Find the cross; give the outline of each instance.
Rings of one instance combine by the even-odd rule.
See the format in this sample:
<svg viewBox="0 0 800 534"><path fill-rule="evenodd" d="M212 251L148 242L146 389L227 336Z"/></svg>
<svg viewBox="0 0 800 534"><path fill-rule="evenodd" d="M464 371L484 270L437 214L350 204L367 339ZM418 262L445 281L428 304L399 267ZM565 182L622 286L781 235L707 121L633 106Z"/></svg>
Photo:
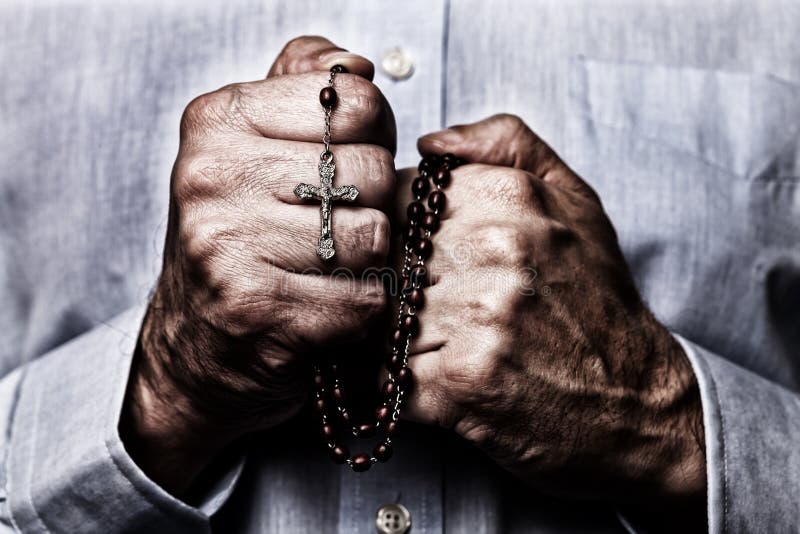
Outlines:
<svg viewBox="0 0 800 534"><path fill-rule="evenodd" d="M348 185L337 187L332 186L335 168L332 158L321 160L319 165L320 183L319 187L303 183L297 185L294 191L295 195L302 199L317 199L321 201L321 231L316 254L323 260L329 260L335 255L334 244L331 231L332 201L339 200L354 201L359 193L356 187L352 185Z"/></svg>

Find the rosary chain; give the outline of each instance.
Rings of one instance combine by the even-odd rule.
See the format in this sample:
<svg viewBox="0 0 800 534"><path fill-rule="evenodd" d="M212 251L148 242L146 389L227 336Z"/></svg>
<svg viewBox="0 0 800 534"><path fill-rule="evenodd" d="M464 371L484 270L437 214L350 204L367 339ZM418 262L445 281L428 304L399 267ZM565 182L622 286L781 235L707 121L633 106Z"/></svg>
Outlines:
<svg viewBox="0 0 800 534"><path fill-rule="evenodd" d="M375 423L354 424L345 403L342 384L338 377L336 364L329 364L327 372L318 361L313 365L315 384L315 404L319 414L323 439L335 462L348 465L355 471L366 471L372 464L388 461L392 453L392 436L399 421L411 376L408 366L412 339L417 334L419 326L418 312L423 307L422 282L414 273L425 275L425 261L432 252L431 236L438 227L445 199L442 190L449 181L449 172L463 162L450 153L443 156L425 156L419 166L420 175L415 181L413 189L416 200L409 208L409 231L406 237L403 252L403 262L400 274L403 285L399 287L396 326L392 336L390 356L386 365L388 377L384 385L383 402L376 410ZM337 443L334 419L328 407L330 403L338 420L347 423L349 433L356 438L371 437L382 428L385 435L373 449L372 454L362 453L351 456L346 447ZM323 102L325 113L323 141L324 147L319 159L329 163L333 161L331 127L331 118L336 96L333 87L336 75L347 70L338 65L331 68L327 86L333 94L330 106ZM432 211L423 216L422 199L429 193L431 179L438 199L428 196L428 204ZM332 387L327 388L326 376L332 379Z"/></svg>

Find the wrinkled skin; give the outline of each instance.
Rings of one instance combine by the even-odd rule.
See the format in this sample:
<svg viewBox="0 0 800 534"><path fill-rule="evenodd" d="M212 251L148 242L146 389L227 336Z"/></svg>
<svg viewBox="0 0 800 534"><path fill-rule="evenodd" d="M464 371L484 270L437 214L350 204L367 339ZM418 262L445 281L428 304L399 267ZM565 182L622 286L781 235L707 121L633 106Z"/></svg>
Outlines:
<svg viewBox="0 0 800 534"><path fill-rule="evenodd" d="M392 111L371 80L374 67L365 59L342 52L324 38L308 37L290 41L273 66L267 80L229 86L195 99L186 109L181 126L181 146L172 176L170 215L162 274L144 322L121 425L122 438L135 461L157 482L175 495L186 495L199 473L237 437L290 419L306 403L309 355L323 353L340 344L358 342L385 311L387 296L374 278L359 279L359 272L389 263L390 226L397 230L409 199L410 171L395 174L393 160L396 134ZM705 463L699 394L691 368L680 346L647 309L636 290L612 226L593 190L517 117L499 114L481 122L423 136L418 143L422 154L451 152L470 162L454 171L441 228L435 235L421 333L411 348L415 387L402 414L413 421L450 428L530 485L551 493L608 500L631 517L642 515L657 530L704 529ZM355 184L361 192L355 204L336 206L333 229L338 248L335 263L320 262L314 251L319 231L319 205L306 205L291 194L297 182L316 184L322 112L317 97L333 64L342 64L350 71L336 80L340 100L333 123L338 185ZM322 276L335 267L353 271L354 281ZM366 361L375 355L364 346L352 356Z"/></svg>
<svg viewBox="0 0 800 534"><path fill-rule="evenodd" d="M642 303L617 242L616 234L595 192L516 116L498 115L472 125L456 127L420 138L419 147L422 154L451 152L472 163L454 170L440 230L433 236L435 254L427 263L431 283L420 319L424 329L414 344L411 364L417 385L404 415L419 422L449 427L485 451L498 464L544 491L572 496L611 499L623 505L662 499L704 518L705 462L699 393L688 361L679 345ZM414 172L403 172L401 191L407 191Z"/></svg>
<svg viewBox="0 0 800 534"><path fill-rule="evenodd" d="M371 79L374 68L365 58L345 53L323 38L311 37L292 40L276 60L266 80L227 86L191 101L182 117L180 150L172 174L169 219L162 272L144 323L121 428L129 453L154 480L176 495L185 492L199 472L229 443L246 432L271 427L293 416L307 400L308 354L345 340L359 340L369 324L381 316L386 304L386 293L377 281L320 276L337 266L357 274L368 268L385 266L390 242L390 223L385 211L394 195L396 180L393 157L397 137L392 110ZM336 263L324 263L314 253L320 232L319 206L299 200L292 192L297 183L319 184L318 166L323 112L317 96L334 64L344 65L350 73L338 75L336 86L340 95L333 122L337 183L355 184L361 192L354 203L336 206L333 230L337 250Z"/></svg>

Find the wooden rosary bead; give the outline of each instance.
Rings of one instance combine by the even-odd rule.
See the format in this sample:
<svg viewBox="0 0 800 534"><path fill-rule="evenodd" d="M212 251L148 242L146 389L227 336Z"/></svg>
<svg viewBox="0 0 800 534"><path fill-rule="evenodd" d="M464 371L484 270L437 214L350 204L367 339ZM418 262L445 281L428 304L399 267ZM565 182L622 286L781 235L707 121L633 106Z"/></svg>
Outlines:
<svg viewBox="0 0 800 534"><path fill-rule="evenodd" d="M412 186L412 192L416 197L420 198L425 197L429 193L430 189L430 183L428 179L424 177L418 177L413 181Z"/></svg>
<svg viewBox="0 0 800 534"><path fill-rule="evenodd" d="M419 331L419 318L415 315L404 315L401 321L401 328L404 332L413 336L417 335Z"/></svg>
<svg viewBox="0 0 800 534"><path fill-rule="evenodd" d="M359 472L363 472L368 471L371 466L371 460L369 455L365 453L361 453L354 456L351 461L351 466L354 471Z"/></svg>
<svg viewBox="0 0 800 534"><path fill-rule="evenodd" d="M372 423L361 423L357 429L358 437L365 438L371 437L375 436L377 429L376 425Z"/></svg>
<svg viewBox="0 0 800 534"><path fill-rule="evenodd" d="M350 453L347 447L343 445L336 445L330 449L330 454L334 462L338 464L344 464L350 456Z"/></svg>
<svg viewBox="0 0 800 534"><path fill-rule="evenodd" d="M384 405L376 409L376 420L382 423L387 421L391 416L391 411L389 407Z"/></svg>
<svg viewBox="0 0 800 534"><path fill-rule="evenodd" d="M325 424L321 426L320 431L321 436L324 441L330 441L334 437L335 433L334 427L329 424Z"/></svg>
<svg viewBox="0 0 800 534"><path fill-rule="evenodd" d="M434 248L430 236L440 228L447 200L442 189L449 185L451 178L450 171L465 162L450 153L441 156L427 155L420 162L418 169L420 173L411 183L411 191L416 199L407 206L408 224L402 233L405 243L402 276L398 277L400 315L398 328L392 331L390 341L392 349L385 362L390 376L383 384L381 390L383 401L374 411L375 420L354 424L351 415L344 406L345 398L343 389L336 381L337 366L332 361L324 374L318 366L314 367L314 383L317 397L314 401L314 409L321 415L320 436L328 445L331 458L338 464L348 464L356 473L369 470L373 462L386 462L393 456L393 450L389 436L396 434L402 394L413 387L412 371L407 365L406 346L410 339L419 334L420 322L415 312L423 308L426 300L423 288L428 285L428 272L422 263L432 255ZM348 448L335 442L339 420L359 438L370 438L376 435L379 427L385 432L386 438L374 446L372 454L360 453L351 456ZM338 95L333 86L335 75L348 72L342 65L331 67L329 84L319 92L319 101L326 111L325 136L326 148L331 136L330 121L331 110L338 104ZM332 159L332 154L328 151L322 155ZM430 211L425 208L425 198ZM432 188L431 178L437 189Z"/></svg>
<svg viewBox="0 0 800 534"><path fill-rule="evenodd" d="M392 345L396 347L400 348L405 345L406 339L406 333L400 328L398 328L393 331L392 336Z"/></svg>
<svg viewBox="0 0 800 534"><path fill-rule="evenodd" d="M422 234L420 228L415 225L410 225L406 227L404 234L404 240L407 242L413 243L420 239Z"/></svg>
<svg viewBox="0 0 800 534"><path fill-rule="evenodd" d="M412 375L411 370L407 367L403 367L396 373L395 378L398 383L405 387L411 385Z"/></svg>
<svg viewBox="0 0 800 534"><path fill-rule="evenodd" d="M392 372L395 372L404 366L404 356L399 353L397 354L392 354L392 356L387 359L386 365L388 370Z"/></svg>
<svg viewBox="0 0 800 534"><path fill-rule="evenodd" d="M373 450L373 456L380 462L384 462L388 461L391 457L393 452L392 447L385 443L378 443Z"/></svg>
<svg viewBox="0 0 800 534"><path fill-rule="evenodd" d="M440 214L443 212L446 206L446 196L444 192L440 191L434 191L428 198L427 202L429 207L433 210L437 210Z"/></svg>
<svg viewBox="0 0 800 534"><path fill-rule="evenodd" d="M334 65L331 69L331 71L337 73L335 74L343 73L347 73L349 72L346 67L342 65L336 64L338 65Z"/></svg>
<svg viewBox="0 0 800 534"><path fill-rule="evenodd" d="M423 217L421 221L421 225L424 229L429 231L433 233L437 231L440 223L439 218L436 214L431 212L427 212Z"/></svg>
<svg viewBox="0 0 800 534"><path fill-rule="evenodd" d="M428 238L422 238L416 242L414 248L415 253L422 259L424 260L429 258L433 252L433 244Z"/></svg>
<svg viewBox="0 0 800 534"><path fill-rule="evenodd" d="M425 301L425 297L422 289L413 289L410 293L407 298L407 302L412 306L417 309L421 309L424 305Z"/></svg>
<svg viewBox="0 0 800 534"><path fill-rule="evenodd" d="M409 276L413 285L416 287L422 287L426 286L427 282L427 270L425 266L421 265L417 265L410 270Z"/></svg>
<svg viewBox="0 0 800 534"><path fill-rule="evenodd" d="M395 394L396 390L396 386L394 382L390 380L384 382L381 390L382 394L385 398L390 398Z"/></svg>
<svg viewBox="0 0 800 534"><path fill-rule="evenodd" d="M449 185L451 176L449 170L445 168L439 169L436 173L433 178L434 183L440 187L446 187Z"/></svg>
<svg viewBox="0 0 800 534"><path fill-rule="evenodd" d="M319 99L321 104L324 108L331 109L335 107L338 101L338 97L336 91L331 87L324 87L320 92Z"/></svg>
<svg viewBox="0 0 800 534"><path fill-rule="evenodd" d="M401 314L399 320L399 327L393 330L390 339L392 351L385 361L390 377L382 384L381 393L384 402L374 410L375 420L354 425L350 414L343 406L345 396L342 388L335 382L336 364L330 364L330 378L315 367L314 382L319 398L315 399L314 408L323 415L320 430L321 439L332 445L330 452L333 461L339 464L347 463L356 473L369 470L373 462L386 462L393 456L393 450L389 438L397 432L398 396L412 389L414 384L412 372L408 366L405 351L407 341L420 332L420 321L415 312L425 306L424 288L429 284L427 268L421 264L432 255L434 246L428 235L438 231L447 201L445 193L438 189L432 191L430 177L439 188L445 188L451 181L450 171L465 162L450 153L441 156L427 155L419 164L420 175L412 182L411 189L417 199L408 205L407 212L409 223L402 233L406 244L403 276L398 279L399 285ZM345 445L333 444L337 431L337 421L328 418L337 417L361 439L376 436L379 426L387 436L386 440L375 445L371 454L361 453L352 456ZM320 103L330 110L336 105L338 97L335 90L329 86L320 91ZM348 72L337 65L331 73ZM330 403L334 405L333 412L328 413ZM424 197L431 211L425 210ZM334 387L329 390L325 379ZM415 264L414 253L420 261Z"/></svg>
<svg viewBox="0 0 800 534"><path fill-rule="evenodd" d="M434 171L438 165L437 156L429 155L423 158L420 163L418 167L419 172L424 175L428 175Z"/></svg>
<svg viewBox="0 0 800 534"><path fill-rule="evenodd" d="M410 203L407 209L407 215L409 220L413 223L417 223L422 217L425 213L425 209L422 203L418 201L413 201L415 202Z"/></svg>

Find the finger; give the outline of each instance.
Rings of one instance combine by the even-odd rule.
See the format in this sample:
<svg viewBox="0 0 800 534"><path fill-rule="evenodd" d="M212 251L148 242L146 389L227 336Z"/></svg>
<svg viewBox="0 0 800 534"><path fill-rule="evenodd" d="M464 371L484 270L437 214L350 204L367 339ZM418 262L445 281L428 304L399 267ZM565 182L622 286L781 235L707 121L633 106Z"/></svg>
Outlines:
<svg viewBox="0 0 800 534"><path fill-rule="evenodd" d="M403 417L419 423L454 428L458 431L463 414L461 406L474 404L486 384L487 377L491 376L498 361L498 351L505 351L507 342L496 326L462 323L445 344L436 349L413 356L408 363L413 379L413 385L402 413Z"/></svg>
<svg viewBox="0 0 800 534"><path fill-rule="evenodd" d="M332 276L283 272L272 282L280 285L280 294L284 304L281 308L288 324L313 325L313 328L287 328L286 333L293 332L303 339L296 340L304 345L319 346L337 342L362 340L370 331L365 327L382 314L387 302L384 288L378 279L348 279Z"/></svg>
<svg viewBox="0 0 800 534"><path fill-rule="evenodd" d="M457 357L450 346L442 346L435 350L419 354L410 359L408 366L411 371L413 381L410 393L406 398L401 415L403 419L430 426L439 426L445 428L452 428L456 422L456 409L448 390L448 381L453 378L447 375L446 361Z"/></svg>
<svg viewBox="0 0 800 534"><path fill-rule="evenodd" d="M555 152L517 116L508 114L498 114L473 124L453 126L448 129L426 135L418 139L418 148L421 154L439 154L450 152L468 161L521 169L530 172L536 177L559 186L580 192L594 194L590 187L564 164Z"/></svg>
<svg viewBox="0 0 800 534"><path fill-rule="evenodd" d="M374 66L372 62L361 56L349 52L321 36L302 36L289 41L281 51L270 69L267 78L289 74L299 74L317 71L327 71L336 65L341 65L350 73L360 76L371 81L374 76Z"/></svg>
<svg viewBox="0 0 800 534"><path fill-rule="evenodd" d="M528 201L533 200L533 205L542 208L547 201L547 188L535 180L532 174L524 170L479 163L471 163L460 167L450 172L451 178L450 185L444 190L446 201L444 210L440 212L440 219L445 227L444 220L465 216L477 222L502 213L507 218L509 214L520 215L531 205ZM415 169L401 169L397 174L397 197L391 217L395 227L399 233L407 221L407 206L415 200L410 186L418 176ZM519 202L523 198L526 202Z"/></svg>
<svg viewBox="0 0 800 534"><path fill-rule="evenodd" d="M275 139L310 142L321 142L324 118L324 110L319 101L320 90L327 85L328 74L323 72L303 74L289 74L258 81L229 85L196 98L187 107L182 118L181 129L182 139L200 144L219 137L220 132L243 133ZM335 87L339 99L331 115L331 135L334 144L359 143L377 144L386 148L394 155L396 148L396 127L393 112L381 91L374 84L359 76L344 73L337 75Z"/></svg>
<svg viewBox="0 0 800 534"><path fill-rule="evenodd" d="M316 252L321 231L320 224L320 208L313 206L295 206L281 205L277 207L271 206L268 213L261 213L264 230L260 240L271 264L297 272L314 272L329 273L334 271L344 277L358 277L366 268L384 266L389 250L389 221L384 213L374 209L337 206L332 212L332 235L334 240L335 256L327 261L319 258Z"/></svg>
<svg viewBox="0 0 800 534"><path fill-rule="evenodd" d="M224 147L224 152L220 158L220 151L200 151L194 156L186 156L179 161L180 168L176 174L186 182L187 193L193 198L214 198L220 195L236 199L244 195L265 194L289 204L312 204L294 195L294 189L300 183L319 185L320 148L318 144L257 138L253 137ZM350 205L387 209L393 201L396 182L393 155L386 149L377 145L359 144L338 145L335 150L335 185L354 185L358 190L358 196Z"/></svg>
<svg viewBox="0 0 800 534"><path fill-rule="evenodd" d="M492 265L489 256L477 259L475 267L460 264L447 257L442 261L450 266L446 271L429 262L430 269L426 278L432 284L423 288L424 306L418 311L420 323L419 331L412 342L410 353L414 355L436 350L457 340L474 337L474 330L482 328L495 328L515 321L508 303L533 296L534 272L510 267Z"/></svg>
<svg viewBox="0 0 800 534"><path fill-rule="evenodd" d="M393 154L386 149L376 145L358 144L338 145L335 150L335 177L334 186L353 185L358 191L358 195L352 204L380 209L386 209L391 203L396 188L396 177ZM273 171L275 195L281 201L292 204L308 204L309 201L298 198L293 192L301 177L304 183L319 185L319 146L308 143L296 145L299 161L294 161L293 169L287 169L283 174L277 165ZM281 141L278 145L289 144ZM319 202L312 199L311 204Z"/></svg>

